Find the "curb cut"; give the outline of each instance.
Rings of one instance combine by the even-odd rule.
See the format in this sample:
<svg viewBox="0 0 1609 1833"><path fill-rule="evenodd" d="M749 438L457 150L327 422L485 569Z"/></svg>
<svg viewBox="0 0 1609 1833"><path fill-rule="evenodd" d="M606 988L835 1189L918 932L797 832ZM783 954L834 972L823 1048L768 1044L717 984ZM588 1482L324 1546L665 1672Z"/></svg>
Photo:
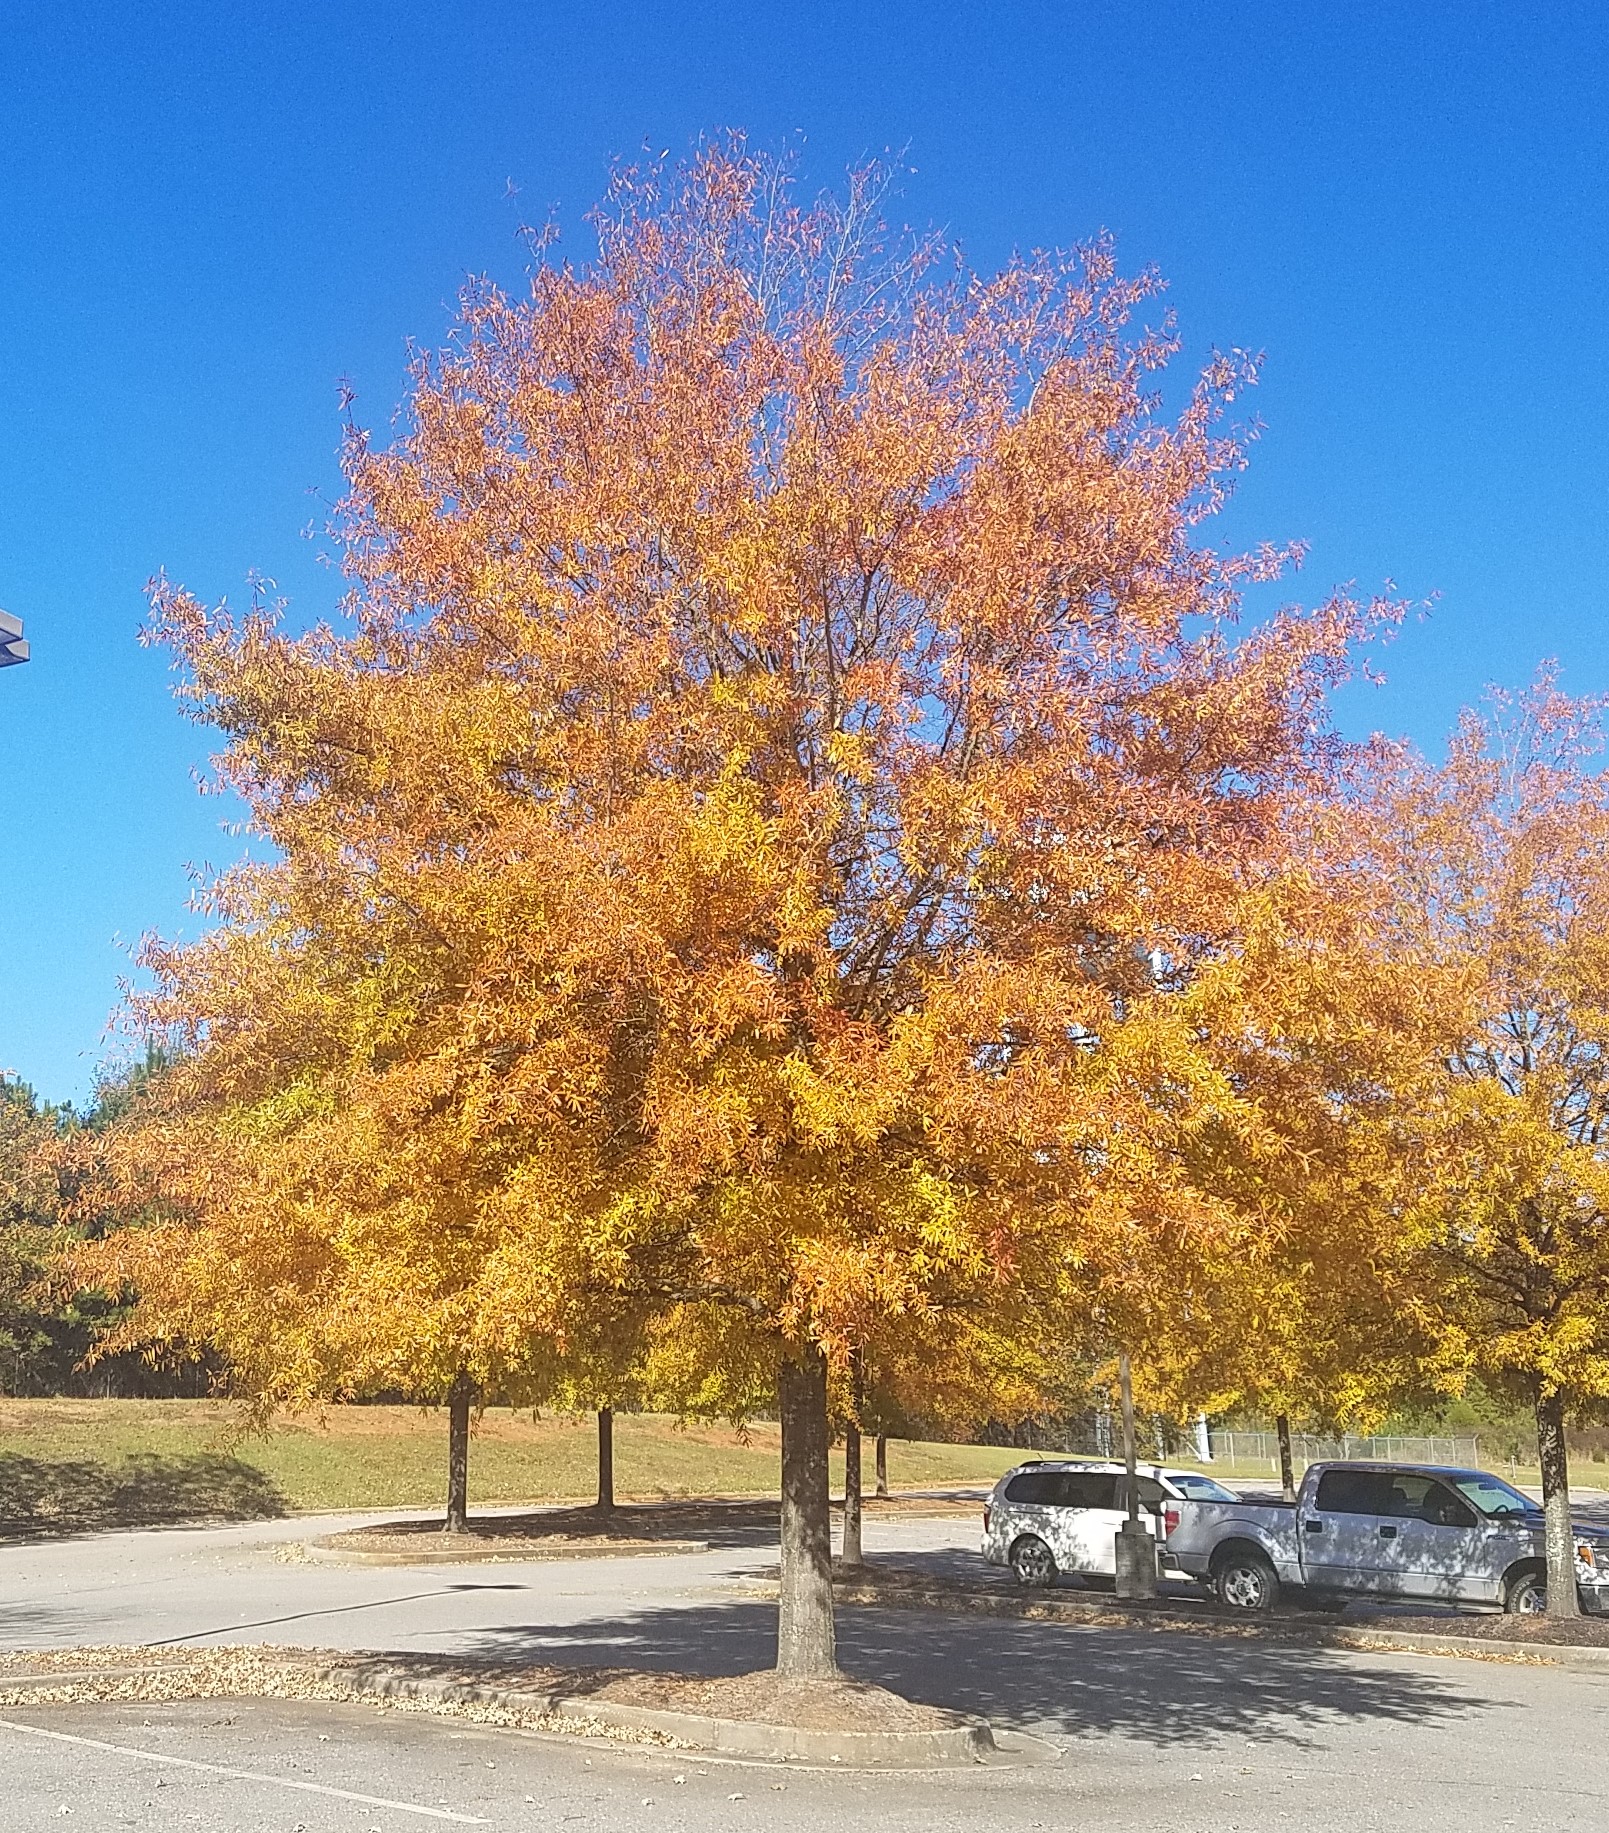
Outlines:
<svg viewBox="0 0 1609 1833"><path fill-rule="evenodd" d="M1073 1624L1079 1627L1170 1631L1290 1645L1334 1648L1357 1653L1400 1652L1490 1661L1554 1666L1578 1671L1609 1672L1609 1648L1392 1630L1363 1624L1349 1628L1327 1623L1291 1621L1244 1621L1186 1614L1137 1611L1069 1598L1020 1599L995 1594L957 1592L930 1587L838 1583L834 1587L835 1602L885 1608L904 1608Z"/></svg>

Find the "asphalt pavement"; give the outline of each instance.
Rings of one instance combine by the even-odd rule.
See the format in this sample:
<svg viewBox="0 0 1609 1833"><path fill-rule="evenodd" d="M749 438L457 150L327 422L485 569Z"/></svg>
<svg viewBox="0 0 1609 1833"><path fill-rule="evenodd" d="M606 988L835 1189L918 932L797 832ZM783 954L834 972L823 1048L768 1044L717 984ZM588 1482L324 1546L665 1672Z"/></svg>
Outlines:
<svg viewBox="0 0 1609 1833"><path fill-rule="evenodd" d="M786 1830L1000 1828L1161 1829L1396 1829L1408 1821L1541 1830L1609 1827L1609 1678L1528 1664L1307 1649L1229 1638L846 1607L840 1614L841 1657L856 1676L1049 1738L1062 1754L1047 1765L879 1776L748 1765L506 1731L376 1708L261 1701L10 1707L0 1723L0 1831L79 1826L206 1829L208 1833L448 1826ZM774 1610L745 1582L776 1557L763 1543L680 1556L445 1567L343 1567L299 1563L286 1549L355 1518L109 1535L0 1549L0 1642L14 1648L70 1644L259 1642L736 1672L773 1658ZM954 1560L975 1524L956 1518L872 1523L868 1548Z"/></svg>

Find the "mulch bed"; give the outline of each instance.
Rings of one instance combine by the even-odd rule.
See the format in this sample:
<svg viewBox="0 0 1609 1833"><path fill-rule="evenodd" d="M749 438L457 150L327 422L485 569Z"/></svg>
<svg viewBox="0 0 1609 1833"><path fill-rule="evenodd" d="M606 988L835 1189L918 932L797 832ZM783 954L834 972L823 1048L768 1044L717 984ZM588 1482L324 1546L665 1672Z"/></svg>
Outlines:
<svg viewBox="0 0 1609 1833"><path fill-rule="evenodd" d="M318 1541L320 1548L364 1554L411 1552L441 1557L464 1551L538 1555L654 1551L661 1543L743 1545L774 1541L778 1528L778 1503L773 1499L731 1498L619 1503L608 1512L594 1506L546 1507L525 1513L472 1515L463 1534L447 1534L440 1519L402 1519L344 1531ZM897 1496L865 1501L866 1516L971 1514L978 1505L970 1500Z"/></svg>
<svg viewBox="0 0 1609 1833"><path fill-rule="evenodd" d="M472 1515L464 1532L449 1534L440 1520L397 1520L332 1534L318 1544L327 1548L363 1553L408 1551L441 1555L457 1551L564 1552L653 1550L662 1543L698 1543L714 1538L744 1538L776 1532L777 1505L768 1501L700 1503L621 1504L606 1512L593 1507L546 1508L523 1514Z"/></svg>
<svg viewBox="0 0 1609 1833"><path fill-rule="evenodd" d="M858 1568L837 1568L834 1578L849 1603L894 1602L906 1593L964 1606L971 1601L995 1598L1020 1606L1023 1612L1119 1627L1146 1626L1233 1635L1249 1635L1300 1629L1413 1634L1497 1644L1609 1648L1609 1618L1553 1619L1545 1616L1459 1611L1409 1613L1354 1605L1338 1612L1322 1611L1291 1602L1264 1616L1231 1611L1206 1595L1162 1595L1153 1601L1118 1600L1111 1593L1084 1588L1025 1589L989 1568L967 1583L900 1564L886 1557Z"/></svg>
<svg viewBox="0 0 1609 1833"><path fill-rule="evenodd" d="M1503 1643L1609 1648L1609 1619L1586 1617L1574 1619L1553 1619L1543 1616L1460 1613L1410 1615L1348 1610L1333 1619L1337 1626Z"/></svg>

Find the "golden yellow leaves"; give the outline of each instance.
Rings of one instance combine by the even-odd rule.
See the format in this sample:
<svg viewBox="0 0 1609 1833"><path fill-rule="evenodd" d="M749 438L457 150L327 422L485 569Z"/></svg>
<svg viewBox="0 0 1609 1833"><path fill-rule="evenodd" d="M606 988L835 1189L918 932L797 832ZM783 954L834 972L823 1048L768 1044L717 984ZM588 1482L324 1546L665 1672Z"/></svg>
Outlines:
<svg viewBox="0 0 1609 1833"><path fill-rule="evenodd" d="M473 289L450 347L420 366L402 433L388 452L354 441L342 528L355 589L347 625L294 641L263 619L238 624L164 588L156 609L198 712L225 732L223 771L278 855L218 889L216 935L198 948L156 950L151 1022L178 1027L192 1051L139 1138L170 1138L153 1178L183 1210L219 1339L269 1381L278 1330L295 1380L437 1384L457 1366L528 1393L555 1377L553 1350L605 1339L615 1368L652 1314L678 1308L691 1342L749 1372L786 1341L876 1347L888 1367L936 1369L947 1320L965 1319L977 1357L1026 1318L1089 1315L1135 1333L1163 1316L1183 1265L1292 1222L1279 1167L1300 1102L1317 1109L1330 1021L1316 947L1311 998L1270 1003L1275 943L1257 936L1257 888L1288 868L1298 807L1332 782L1340 755L1321 698L1378 612L1340 600L1238 640L1230 630L1239 582L1271 568L1196 545L1190 531L1242 454L1221 420L1246 366L1218 363L1171 422L1148 390L1169 339L1127 326L1154 283L1119 279L1107 247L1021 262L976 285L889 253L829 201L802 208L742 149L708 149L673 189L624 177L612 194L593 266L541 271L527 300ZM203 1315L177 1235L169 1270L146 1263L148 1319ZM681 1363L688 1392L743 1389ZM1295 1050L1260 1060L1277 1021Z"/></svg>

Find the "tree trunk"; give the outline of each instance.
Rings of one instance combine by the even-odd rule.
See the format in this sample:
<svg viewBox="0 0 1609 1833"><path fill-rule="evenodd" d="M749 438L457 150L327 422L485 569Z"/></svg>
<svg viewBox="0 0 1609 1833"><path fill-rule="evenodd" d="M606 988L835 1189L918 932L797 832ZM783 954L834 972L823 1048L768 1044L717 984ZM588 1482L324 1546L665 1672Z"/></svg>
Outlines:
<svg viewBox="0 0 1609 1833"><path fill-rule="evenodd" d="M841 1564L846 1567L858 1567L863 1564L862 1539L862 1505L861 1434L858 1426L852 1420L845 1427L845 1478Z"/></svg>
<svg viewBox="0 0 1609 1833"><path fill-rule="evenodd" d="M605 1406L597 1411L598 1465L597 1506L600 1513L611 1513L615 1507L613 1449L613 1409Z"/></svg>
<svg viewBox="0 0 1609 1833"><path fill-rule="evenodd" d="M1555 1393L1538 1401L1536 1411L1539 1456L1543 1488L1547 1566L1547 1614L1555 1618L1573 1618L1580 1615L1575 1568L1575 1543L1570 1510L1563 1398Z"/></svg>
<svg viewBox="0 0 1609 1833"><path fill-rule="evenodd" d="M468 1374L460 1370L449 1391L449 1471L445 1528L448 1533L467 1532L467 1475L471 1409L475 1387Z"/></svg>
<svg viewBox="0 0 1609 1833"><path fill-rule="evenodd" d="M889 1494L887 1470L887 1434L878 1433L875 1442L875 1495L881 1499L886 1499Z"/></svg>
<svg viewBox="0 0 1609 1833"><path fill-rule="evenodd" d="M1137 1523L1139 1514L1136 1468L1135 1424L1133 1407L1130 1358L1126 1351L1119 1355L1119 1375L1127 1501L1127 1519L1132 1524Z"/></svg>
<svg viewBox="0 0 1609 1833"><path fill-rule="evenodd" d="M1281 1412L1276 1419L1282 1493L1285 1502L1294 1502L1296 1495L1289 1417Z"/></svg>
<svg viewBox="0 0 1609 1833"><path fill-rule="evenodd" d="M780 1593L777 1670L789 1678L829 1678L837 1675L832 1590L828 1446L827 1373L824 1355L815 1345L795 1349L781 1364L779 1380L782 1450Z"/></svg>

